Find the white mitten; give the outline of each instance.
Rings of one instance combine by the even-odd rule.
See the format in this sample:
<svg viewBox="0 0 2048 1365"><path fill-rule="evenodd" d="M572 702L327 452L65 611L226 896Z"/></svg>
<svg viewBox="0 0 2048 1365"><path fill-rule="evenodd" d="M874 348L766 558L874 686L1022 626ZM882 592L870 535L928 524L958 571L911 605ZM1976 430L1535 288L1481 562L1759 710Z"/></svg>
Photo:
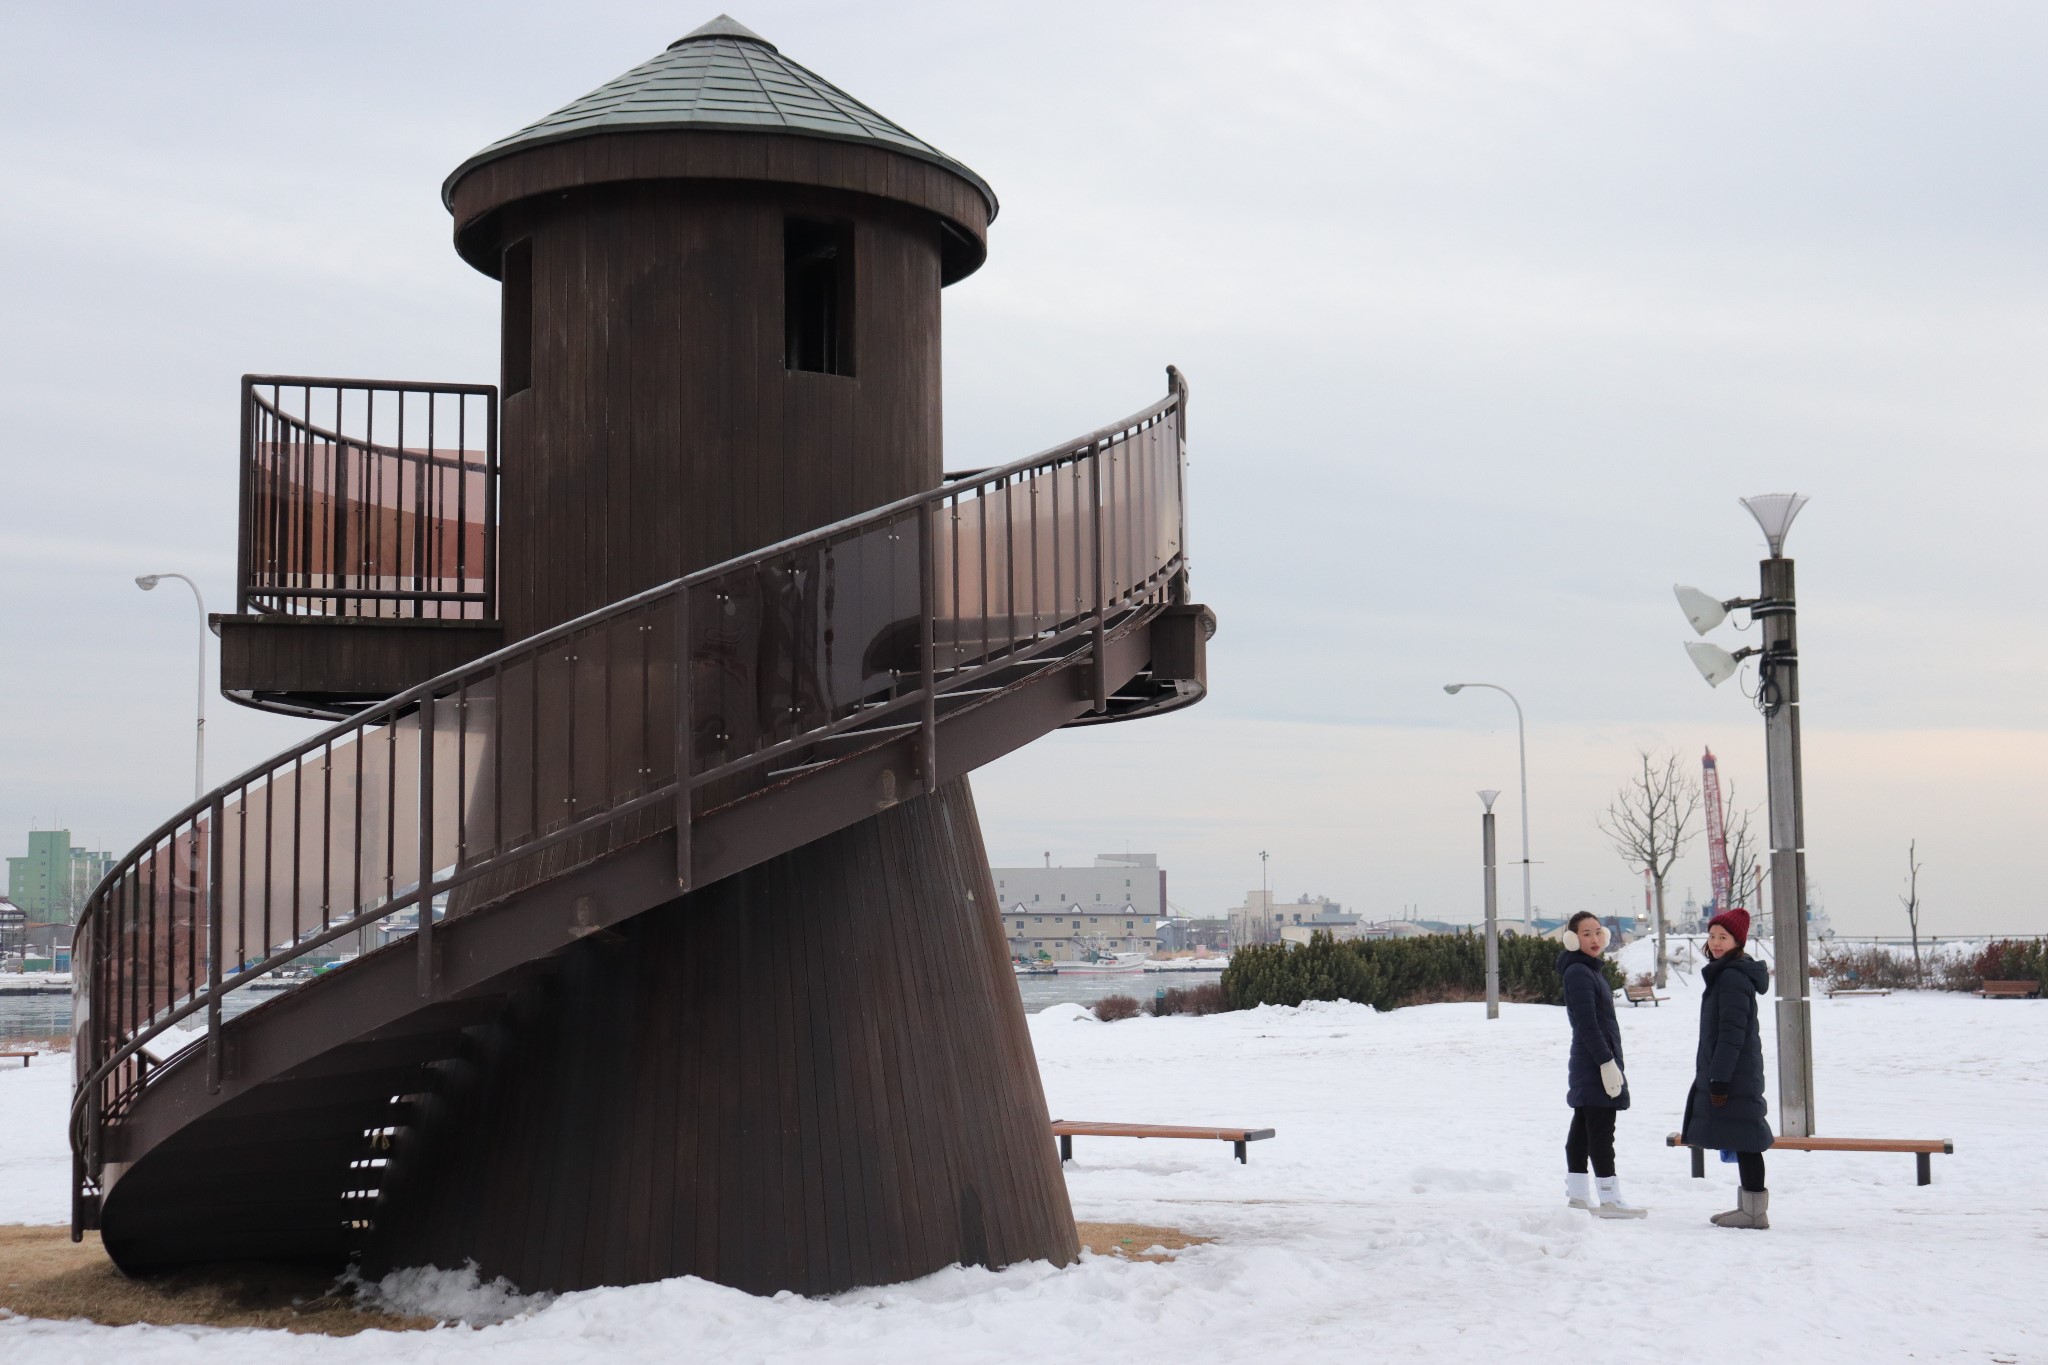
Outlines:
<svg viewBox="0 0 2048 1365"><path fill-rule="evenodd" d="M1616 1061L1611 1059L1601 1064L1600 1074L1603 1087L1607 1095L1611 1098L1620 1096L1624 1086L1624 1078L1622 1070Z"/></svg>

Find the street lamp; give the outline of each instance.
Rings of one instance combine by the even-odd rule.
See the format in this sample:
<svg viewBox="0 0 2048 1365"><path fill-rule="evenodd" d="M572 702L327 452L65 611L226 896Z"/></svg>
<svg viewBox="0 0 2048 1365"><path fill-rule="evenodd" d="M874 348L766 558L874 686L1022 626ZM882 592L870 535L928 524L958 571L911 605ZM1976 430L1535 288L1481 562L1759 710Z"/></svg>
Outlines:
<svg viewBox="0 0 2048 1365"><path fill-rule="evenodd" d="M1525 932L1533 934L1533 918L1530 879L1530 851L1529 846L1525 725L1522 710L1517 699L1504 687L1487 683L1454 683L1443 686L1445 693L1455 695L1466 687L1481 688L1498 691L1507 697L1514 706L1517 718L1521 797L1520 805L1523 895Z"/></svg>
<svg viewBox="0 0 2048 1365"><path fill-rule="evenodd" d="M1499 965L1498 946L1495 818L1492 807L1499 794L1497 790L1487 789L1477 793L1483 804L1482 839L1485 926L1484 930L1485 962L1486 1016L1490 1020L1499 1018Z"/></svg>
<svg viewBox="0 0 2048 1365"><path fill-rule="evenodd" d="M1261 860L1262 892L1259 918L1260 926L1254 941L1259 942L1267 941L1267 936L1270 932L1277 939L1277 931L1271 930L1271 901L1267 870L1269 855L1267 851L1261 850L1258 855Z"/></svg>
<svg viewBox="0 0 2048 1365"><path fill-rule="evenodd" d="M1807 500L1803 494L1766 494L1740 500L1765 533L1770 555L1761 562L1759 597L1718 601L1694 588L1674 586L1681 608L1698 634L1704 635L1735 609L1746 609L1761 626L1761 645L1732 652L1699 641L1685 646L1704 678L1714 687L1736 672L1741 659L1758 659L1756 705L1765 718L1770 847L1770 875L1777 1003L1781 1128L1787 1136L1810 1136L1815 1133L1806 904L1794 565L1782 552L1790 525Z"/></svg>
<svg viewBox="0 0 2048 1365"><path fill-rule="evenodd" d="M204 796L204 747L207 614L199 587L192 579L181 573L139 575L134 581L143 591L152 591L164 579L175 578L185 583L192 591L198 608L200 628L200 644L198 660L195 742L195 801Z"/></svg>

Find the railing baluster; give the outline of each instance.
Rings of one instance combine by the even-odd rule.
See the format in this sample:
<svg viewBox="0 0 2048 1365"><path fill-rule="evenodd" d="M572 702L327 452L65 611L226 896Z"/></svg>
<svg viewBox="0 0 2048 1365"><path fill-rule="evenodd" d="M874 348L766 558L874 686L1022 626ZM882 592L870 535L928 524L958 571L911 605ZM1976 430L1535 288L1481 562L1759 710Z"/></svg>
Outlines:
<svg viewBox="0 0 2048 1365"><path fill-rule="evenodd" d="M221 1001L221 873L224 866L220 835L224 819L224 799L217 792L209 808L208 828L206 917L208 946L207 1027L208 1087L209 1094L218 1094L221 1086L223 1065L221 1035L222 1010Z"/></svg>
<svg viewBox="0 0 2048 1365"><path fill-rule="evenodd" d="M1093 710L1099 714L1106 712L1108 697L1105 614L1104 555L1103 535L1105 518L1101 502L1100 453L1099 448L1089 459L1090 483L1090 518L1093 530L1092 545L1094 589L1094 615L1092 636L1093 668Z"/></svg>
<svg viewBox="0 0 2048 1365"><path fill-rule="evenodd" d="M416 889L417 993L421 999L431 998L435 974L433 947L433 900L432 885L435 866L433 851L434 805L434 764L433 723L435 698L430 694L421 701L419 711L419 760L418 791L419 809L416 824L418 843L418 881Z"/></svg>
<svg viewBox="0 0 2048 1365"><path fill-rule="evenodd" d="M935 643L936 581L935 511L932 503L926 501L919 509L920 651L921 690L919 759L920 775L927 795L937 789L936 741L936 674Z"/></svg>
<svg viewBox="0 0 2048 1365"><path fill-rule="evenodd" d="M679 890L688 891L693 887L693 810L691 777L692 755L692 718L690 648L690 592L679 586L674 592L674 676L672 702L674 714L673 748L676 777L675 833L676 839L676 879Z"/></svg>

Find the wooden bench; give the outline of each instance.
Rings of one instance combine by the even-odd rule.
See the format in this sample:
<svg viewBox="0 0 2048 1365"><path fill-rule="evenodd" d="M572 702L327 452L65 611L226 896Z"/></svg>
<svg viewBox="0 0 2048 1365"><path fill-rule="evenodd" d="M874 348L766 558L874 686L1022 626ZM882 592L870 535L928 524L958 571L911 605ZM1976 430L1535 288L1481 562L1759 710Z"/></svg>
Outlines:
<svg viewBox="0 0 2048 1365"><path fill-rule="evenodd" d="M0 1051L0 1061L9 1060L18 1058L22 1061L24 1069L30 1065L30 1059L37 1053L25 1051Z"/></svg>
<svg viewBox="0 0 2048 1365"><path fill-rule="evenodd" d="M1954 1154L1953 1142L1948 1139L1883 1139L1777 1136L1771 1150L1874 1152L1898 1152L1915 1154L1917 1185L1931 1184L1931 1154ZM1691 1147L1691 1173L1694 1178L1704 1178L1705 1149ZM1674 1132L1667 1136L1667 1147L1686 1146L1682 1134Z"/></svg>
<svg viewBox="0 0 2048 1365"><path fill-rule="evenodd" d="M2004 998L2017 999L2038 997L2041 992L2041 984L2035 981L1987 981L1981 983L1980 989L1974 993L1983 998Z"/></svg>
<svg viewBox="0 0 2048 1365"><path fill-rule="evenodd" d="M1656 995L1653 987L1625 986L1624 994L1631 1007L1644 1003L1652 1003L1654 1007L1659 1005L1670 997Z"/></svg>
<svg viewBox="0 0 2048 1365"><path fill-rule="evenodd" d="M1247 1162L1246 1143L1272 1138L1276 1130L1269 1128L1260 1129L1195 1126L1171 1126L1060 1120L1054 1120L1050 1128L1059 1139L1062 1163L1073 1158L1072 1142L1075 1136L1221 1140L1233 1143L1236 1159L1241 1163Z"/></svg>
<svg viewBox="0 0 2048 1365"><path fill-rule="evenodd" d="M1845 988L1830 988L1825 991L1826 997L1833 998L1839 996L1887 996L1891 993L1889 989L1877 988L1843 987Z"/></svg>

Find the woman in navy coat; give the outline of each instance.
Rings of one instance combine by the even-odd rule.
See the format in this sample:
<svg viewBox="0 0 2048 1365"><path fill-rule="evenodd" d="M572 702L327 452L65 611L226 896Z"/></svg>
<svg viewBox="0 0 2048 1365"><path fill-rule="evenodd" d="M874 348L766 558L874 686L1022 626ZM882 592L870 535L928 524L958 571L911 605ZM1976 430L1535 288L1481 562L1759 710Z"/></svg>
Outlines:
<svg viewBox="0 0 2048 1365"><path fill-rule="evenodd" d="M1774 1144L1767 1118L1758 999L1768 988L1770 974L1763 963L1744 954L1751 916L1739 907L1712 917L1706 949L1711 960L1702 972L1703 989L1695 1079L1687 1100L1682 1130L1686 1145L1735 1152L1741 1174L1737 1209L1711 1217L1714 1224L1725 1227L1768 1229L1764 1152Z"/></svg>
<svg viewBox="0 0 2048 1365"><path fill-rule="evenodd" d="M1557 960L1572 1037L1569 1059L1567 1101L1574 1113L1566 1144L1568 1203L1600 1217L1629 1218L1646 1216L1648 1209L1628 1203L1620 1190L1614 1162L1614 1132L1617 1112L1630 1106L1630 1098L1623 1069L1623 1053L1612 991L1599 959L1608 937L1596 914L1583 911L1571 917L1567 927L1577 936L1578 949L1561 953Z"/></svg>

